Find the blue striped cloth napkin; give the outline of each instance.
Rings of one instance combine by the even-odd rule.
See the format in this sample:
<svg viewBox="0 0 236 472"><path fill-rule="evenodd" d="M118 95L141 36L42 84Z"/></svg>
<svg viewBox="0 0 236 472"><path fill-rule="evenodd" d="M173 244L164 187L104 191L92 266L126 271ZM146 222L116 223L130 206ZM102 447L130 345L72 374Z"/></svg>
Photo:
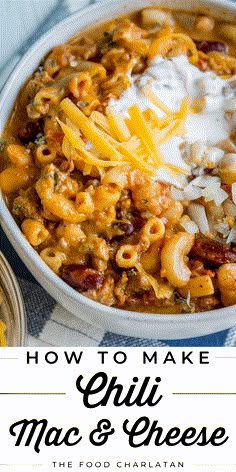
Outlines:
<svg viewBox="0 0 236 472"><path fill-rule="evenodd" d="M12 247L1 228L0 229L0 247L10 264L18 279L24 299L28 322L28 345L33 346L116 346L120 347L131 346L192 346L236 346L236 327L210 335L191 339L169 340L161 341L157 339L146 339L123 336L107 332L102 328L96 328L74 316L57 303L38 283L28 271ZM51 27L71 13L92 3L96 3L96 0L26 0L18 1L12 0L1 0L1 7L0 24L2 40L2 53L0 59L0 91L12 69L31 44Z"/></svg>

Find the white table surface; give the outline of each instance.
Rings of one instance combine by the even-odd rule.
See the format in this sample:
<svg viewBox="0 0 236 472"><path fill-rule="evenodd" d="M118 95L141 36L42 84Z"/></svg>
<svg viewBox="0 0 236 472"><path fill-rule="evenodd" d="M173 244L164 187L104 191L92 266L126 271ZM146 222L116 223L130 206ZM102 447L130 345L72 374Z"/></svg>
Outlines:
<svg viewBox="0 0 236 472"><path fill-rule="evenodd" d="M22 43L33 34L37 27L43 26L44 20L51 14L52 21L56 10L59 19L75 11L99 0L0 0L0 90L9 74L21 55L19 50ZM59 16L58 14L59 6L60 7Z"/></svg>

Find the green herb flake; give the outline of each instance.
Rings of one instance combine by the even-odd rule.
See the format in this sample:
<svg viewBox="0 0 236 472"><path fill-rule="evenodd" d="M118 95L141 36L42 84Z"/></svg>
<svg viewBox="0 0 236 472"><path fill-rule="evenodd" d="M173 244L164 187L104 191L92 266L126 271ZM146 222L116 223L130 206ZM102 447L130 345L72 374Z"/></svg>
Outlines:
<svg viewBox="0 0 236 472"><path fill-rule="evenodd" d="M112 40L109 40L107 44L108 44L108 47L112 49L113 47L114 49L117 45L117 43Z"/></svg>
<svg viewBox="0 0 236 472"><path fill-rule="evenodd" d="M44 69L43 65L40 65L36 71L36 74L41 74L44 70Z"/></svg>
<svg viewBox="0 0 236 472"><path fill-rule="evenodd" d="M148 199L142 199L142 202L143 204L147 204L148 203Z"/></svg>
<svg viewBox="0 0 236 472"><path fill-rule="evenodd" d="M90 104L86 101L79 101L78 104L78 106L82 108L87 106Z"/></svg>
<svg viewBox="0 0 236 472"><path fill-rule="evenodd" d="M177 291L174 291L175 301L178 304L182 304L180 312L183 313L193 313L195 312L195 308L194 303L191 302L191 295L189 290L186 299L182 297L181 296Z"/></svg>
<svg viewBox="0 0 236 472"><path fill-rule="evenodd" d="M36 107L42 105L42 101L40 100L35 101L33 102L33 106Z"/></svg>
<svg viewBox="0 0 236 472"><path fill-rule="evenodd" d="M34 142L35 144L40 145L44 145L46 142L45 137L42 133L38 133Z"/></svg>
<svg viewBox="0 0 236 472"><path fill-rule="evenodd" d="M3 152L5 148L6 144L6 140L5 139L1 137L0 140L0 152Z"/></svg>
<svg viewBox="0 0 236 472"><path fill-rule="evenodd" d="M185 304L186 304L187 300L180 295L179 292L175 291L174 290L174 294L176 303Z"/></svg>
<svg viewBox="0 0 236 472"><path fill-rule="evenodd" d="M59 177L58 172L54 170L52 170L48 175L49 178L52 179L54 187L55 190L60 180Z"/></svg>
<svg viewBox="0 0 236 472"><path fill-rule="evenodd" d="M57 61L54 59L53 58L49 58L48 61L49 68L50 67L56 67L57 65Z"/></svg>
<svg viewBox="0 0 236 472"><path fill-rule="evenodd" d="M20 213L23 209L23 205L20 203L15 201L13 204L13 209L14 213L19 214L19 211Z"/></svg>

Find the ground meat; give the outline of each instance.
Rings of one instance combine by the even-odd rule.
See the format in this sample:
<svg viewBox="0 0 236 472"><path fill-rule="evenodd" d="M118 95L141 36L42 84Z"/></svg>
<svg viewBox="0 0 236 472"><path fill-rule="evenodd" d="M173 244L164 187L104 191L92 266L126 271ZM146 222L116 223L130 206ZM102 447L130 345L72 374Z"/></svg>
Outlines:
<svg viewBox="0 0 236 472"><path fill-rule="evenodd" d="M205 40L197 41L199 40L194 40L195 44L196 44L197 50L201 51L206 54L212 51L214 51L223 52L225 55L227 52L228 48L226 44L222 42L216 41L209 41Z"/></svg>
<svg viewBox="0 0 236 472"><path fill-rule="evenodd" d="M95 289L91 289L84 292L82 292L85 296L92 299L93 300L106 305L108 306L112 306L116 304L116 300L114 294L114 280L112 276L108 276L102 286L99 290Z"/></svg>
<svg viewBox="0 0 236 472"><path fill-rule="evenodd" d="M50 71L48 72L52 74L57 72L60 68L68 66L75 58L71 51L71 47L67 44L62 44L60 45L55 47L52 52L46 59L44 65L45 70Z"/></svg>
<svg viewBox="0 0 236 472"><path fill-rule="evenodd" d="M45 135L47 142L50 145L57 145L57 146L59 149L60 152L60 147L62 144L64 136L64 133L59 131L50 130L49 129Z"/></svg>
<svg viewBox="0 0 236 472"><path fill-rule="evenodd" d="M173 198L172 198L169 185L156 181L151 180L151 178L144 174L139 171L134 171L131 175L131 180L130 184L132 192L132 197L136 208L141 211L148 211L155 215L159 215L168 208L170 207L173 202Z"/></svg>
<svg viewBox="0 0 236 472"><path fill-rule="evenodd" d="M215 276L215 272L207 268L205 268L203 262L196 259L193 259L189 261L189 267L191 271L192 275L192 276L209 275L210 277L214 277Z"/></svg>
<svg viewBox="0 0 236 472"><path fill-rule="evenodd" d="M192 300L195 306L195 312L201 312L208 311L214 309L219 308L221 304L220 302L220 298L219 298L215 295L210 295L212 296L201 297L193 299Z"/></svg>
<svg viewBox="0 0 236 472"><path fill-rule="evenodd" d="M30 188L25 191L21 191L19 196L14 199L13 204L12 210L13 214L17 217L22 221L25 218L30 218L35 219L39 221L43 221L41 214L40 200L34 188Z"/></svg>
<svg viewBox="0 0 236 472"><path fill-rule="evenodd" d="M103 274L94 269L87 267L89 266L78 264L72 264L63 267L61 274L62 279L69 285L79 290L96 289L101 287L104 281L104 277Z"/></svg>
<svg viewBox="0 0 236 472"><path fill-rule="evenodd" d="M122 274L122 275L115 287L114 292L116 296L117 300L117 303L119 307L123 305L124 305L125 302L127 297L126 292L127 285L128 281L128 277L126 272L124 271Z"/></svg>
<svg viewBox="0 0 236 472"><path fill-rule="evenodd" d="M140 305L145 306L147 306L154 305L157 301L154 291L151 289L152 290L147 290L138 292L134 292L130 294L127 298L126 303L129 305L136 307Z"/></svg>

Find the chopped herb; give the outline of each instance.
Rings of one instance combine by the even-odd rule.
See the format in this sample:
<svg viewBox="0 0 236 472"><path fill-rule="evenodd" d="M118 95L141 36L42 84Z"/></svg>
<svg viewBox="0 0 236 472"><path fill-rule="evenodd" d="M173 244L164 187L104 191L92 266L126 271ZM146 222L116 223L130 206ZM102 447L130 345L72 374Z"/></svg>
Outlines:
<svg viewBox="0 0 236 472"><path fill-rule="evenodd" d="M79 107L85 107L89 105L90 104L86 101L79 101L78 104Z"/></svg>
<svg viewBox="0 0 236 472"><path fill-rule="evenodd" d="M116 47L117 43L113 41L113 33L105 32L104 33L104 39L103 39L99 42L99 46L101 49L106 48L111 48Z"/></svg>
<svg viewBox="0 0 236 472"><path fill-rule="evenodd" d="M127 273L128 276L132 276L136 275L137 272L135 268L132 268L128 270Z"/></svg>
<svg viewBox="0 0 236 472"><path fill-rule="evenodd" d="M5 139L1 137L0 140L0 152L3 152L5 148L6 144L6 140Z"/></svg>
<svg viewBox="0 0 236 472"><path fill-rule="evenodd" d="M194 304L190 302L191 295L189 290L186 299L182 297L181 296L177 291L174 291L175 301L178 304L182 304L181 311L181 313L192 313L195 311Z"/></svg>
<svg viewBox="0 0 236 472"><path fill-rule="evenodd" d="M34 142L35 144L40 145L44 145L46 142L45 137L42 133L38 133Z"/></svg>
<svg viewBox="0 0 236 472"><path fill-rule="evenodd" d="M189 308L188 310L187 306L183 307L182 306L180 313L182 314L189 313Z"/></svg>
<svg viewBox="0 0 236 472"><path fill-rule="evenodd" d="M109 48L115 48L117 45L116 41L115 43L112 39L107 42Z"/></svg>
<svg viewBox="0 0 236 472"><path fill-rule="evenodd" d="M44 69L43 65L41 65L41 67L40 65L36 71L36 73L40 73L41 74L42 73Z"/></svg>
<svg viewBox="0 0 236 472"><path fill-rule="evenodd" d="M196 309L195 310L195 305L193 304L189 306L187 305L183 306L181 309L180 313L182 314L186 313L187 314L191 313L195 313Z"/></svg>
<svg viewBox="0 0 236 472"><path fill-rule="evenodd" d="M34 101L33 104L34 108L35 107L42 105L42 101L40 100L36 101Z"/></svg>
<svg viewBox="0 0 236 472"><path fill-rule="evenodd" d="M48 60L48 65L51 67L56 67L57 65L57 61L55 60L56 59L50 58Z"/></svg>
<svg viewBox="0 0 236 472"><path fill-rule="evenodd" d="M181 303L186 304L187 302L187 300L180 295L179 292L175 291L174 290L174 294L176 303Z"/></svg>
<svg viewBox="0 0 236 472"><path fill-rule="evenodd" d="M187 298L180 297L182 296L178 293L180 292L175 291L174 294L176 303L183 303L188 305L188 298L190 302L190 292L188 292Z"/></svg>
<svg viewBox="0 0 236 472"><path fill-rule="evenodd" d="M148 203L148 199L142 199L142 202L143 204L147 204Z"/></svg>
<svg viewBox="0 0 236 472"><path fill-rule="evenodd" d="M17 213L22 211L23 207L24 206L20 203L16 201L14 201L13 205L13 209L14 213L18 214Z"/></svg>
<svg viewBox="0 0 236 472"><path fill-rule="evenodd" d="M54 172L54 186L55 190L60 181L59 174L56 172Z"/></svg>
<svg viewBox="0 0 236 472"><path fill-rule="evenodd" d="M53 170L47 175L53 180L54 184L54 189L56 189L57 184L58 186L59 181L59 177L58 172L57 172L54 170Z"/></svg>

